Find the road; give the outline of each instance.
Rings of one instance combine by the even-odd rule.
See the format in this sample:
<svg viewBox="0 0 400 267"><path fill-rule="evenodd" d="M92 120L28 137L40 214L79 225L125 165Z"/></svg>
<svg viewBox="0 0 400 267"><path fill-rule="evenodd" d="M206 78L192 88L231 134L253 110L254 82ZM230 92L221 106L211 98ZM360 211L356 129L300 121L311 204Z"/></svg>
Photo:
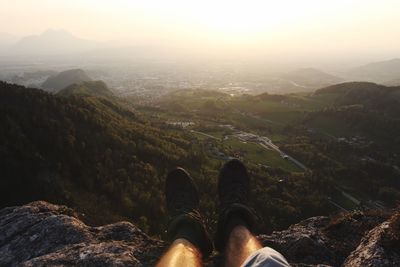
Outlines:
<svg viewBox="0 0 400 267"><path fill-rule="evenodd" d="M299 161L292 157L293 156L288 155L282 151L275 145L271 143L269 146L268 144L268 146L263 143L259 143L261 146L267 149L271 149L271 148L279 153L283 157L287 157L287 159L291 161L295 164L302 169L306 171L309 170L306 166Z"/></svg>
<svg viewBox="0 0 400 267"><path fill-rule="evenodd" d="M264 148L270 150L270 149L274 150L279 153L282 157L293 162L296 165L305 171L309 170L306 166L299 161L292 157L292 156L288 155L280 149L277 145L273 144L271 140L267 137L245 132L239 132L240 136L236 136L243 141L248 141L256 143L260 145Z"/></svg>
<svg viewBox="0 0 400 267"><path fill-rule="evenodd" d="M291 161L300 168L304 170L304 171L308 171L309 169L302 163L291 156L280 150L278 146L272 143L272 141L267 137L245 132L239 132L240 136L239 137L236 133L236 137L243 141L248 141L256 143L260 145L264 148L270 150L274 150L277 152L284 158ZM190 130L190 132L196 133L211 138L215 140L222 140L218 138L208 134L198 131L194 130ZM256 140L251 139L253 140L246 139L246 135L248 137L255 137Z"/></svg>
<svg viewBox="0 0 400 267"><path fill-rule="evenodd" d="M342 210L347 212L348 210L342 207L341 206L330 199L327 200L336 207Z"/></svg>
<svg viewBox="0 0 400 267"><path fill-rule="evenodd" d="M302 169L306 171L309 170L305 165L291 156L282 151L277 145L273 144L271 140L267 137L258 136L259 140L259 144L263 147L267 149L272 149L276 151L284 158L286 158L291 161L296 165Z"/></svg>
<svg viewBox="0 0 400 267"><path fill-rule="evenodd" d="M285 156L294 163L301 168L306 171L309 170L306 166L291 156L290 156L286 154L282 154Z"/></svg>

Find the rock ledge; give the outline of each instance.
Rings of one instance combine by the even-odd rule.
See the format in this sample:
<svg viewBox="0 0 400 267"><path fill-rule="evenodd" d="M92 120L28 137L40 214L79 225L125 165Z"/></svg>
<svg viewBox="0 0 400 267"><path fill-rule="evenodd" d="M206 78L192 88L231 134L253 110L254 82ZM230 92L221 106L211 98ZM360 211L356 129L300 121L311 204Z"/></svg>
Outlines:
<svg viewBox="0 0 400 267"><path fill-rule="evenodd" d="M121 222L99 227L89 227L79 220L73 210L63 206L54 205L43 201L38 201L19 207L10 207L0 210L0 266L153 266L166 248L166 244L162 241L151 238L130 222ZM399 248L394 248L391 242L399 243L400 229L400 213L389 219L387 215L370 212L353 212L332 218L320 216L311 218L291 226L288 230L274 232L270 235L260 235L259 238L265 246L269 246L281 252L293 266L400 266ZM214 265L220 261L219 257L214 255L207 261L208 265ZM396 238L388 243L387 236Z"/></svg>

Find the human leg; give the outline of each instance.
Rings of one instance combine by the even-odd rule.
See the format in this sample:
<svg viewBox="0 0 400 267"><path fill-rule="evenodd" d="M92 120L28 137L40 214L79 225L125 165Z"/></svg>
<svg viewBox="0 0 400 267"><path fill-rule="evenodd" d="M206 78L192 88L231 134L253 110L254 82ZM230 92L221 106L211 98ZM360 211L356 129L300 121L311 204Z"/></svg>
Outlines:
<svg viewBox="0 0 400 267"><path fill-rule="evenodd" d="M161 267L176 266L201 266L202 257L206 257L212 252L212 245L203 223L202 218L198 210L199 198L197 189L190 175L184 169L178 168L169 173L166 180L165 194L166 194L167 209L169 217L169 221L167 234L171 245L167 251L160 260L157 266Z"/></svg>
<svg viewBox="0 0 400 267"><path fill-rule="evenodd" d="M185 266L189 266L198 267L202 266L202 258L201 253L198 248L191 243L185 239L176 239L171 245L166 253L165 253L155 267L168 267Z"/></svg>
<svg viewBox="0 0 400 267"><path fill-rule="evenodd" d="M235 267L240 266L248 259L250 255L251 255L258 250L262 248L261 244L257 239L246 227L242 225L237 225L231 232L224 250L225 262L225 266Z"/></svg>
<svg viewBox="0 0 400 267"><path fill-rule="evenodd" d="M240 161L235 159L227 162L220 171L218 182L219 210L219 217L215 242L215 247L220 253L224 253L225 259L227 266L239 266L253 252L262 247L252 233L255 227L255 217L252 211L248 206L250 190L250 178L246 168ZM238 258L244 258L239 263Z"/></svg>
<svg viewBox="0 0 400 267"><path fill-rule="evenodd" d="M271 248L263 248L261 243L257 239L254 234L255 225L256 225L254 212L249 208L250 182L250 178L244 165L238 160L231 160L224 165L219 175L218 190L220 204L219 217L215 242L215 247L220 253L224 253L225 262L225 266L234 267L238 266L255 267L287 267L289 265L283 256Z"/></svg>

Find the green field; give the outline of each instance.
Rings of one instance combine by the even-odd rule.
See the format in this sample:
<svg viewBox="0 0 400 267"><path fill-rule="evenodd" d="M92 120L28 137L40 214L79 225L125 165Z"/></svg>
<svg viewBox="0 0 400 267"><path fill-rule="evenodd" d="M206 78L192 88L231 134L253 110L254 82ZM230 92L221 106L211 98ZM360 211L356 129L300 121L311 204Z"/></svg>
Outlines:
<svg viewBox="0 0 400 267"><path fill-rule="evenodd" d="M279 153L273 150L269 150L257 144L249 142L243 142L235 137L231 137L224 141L224 145L228 150L233 151L241 151L243 154L243 158L256 164L260 164L272 167L279 167L288 171L301 171L296 165L289 161L282 158Z"/></svg>

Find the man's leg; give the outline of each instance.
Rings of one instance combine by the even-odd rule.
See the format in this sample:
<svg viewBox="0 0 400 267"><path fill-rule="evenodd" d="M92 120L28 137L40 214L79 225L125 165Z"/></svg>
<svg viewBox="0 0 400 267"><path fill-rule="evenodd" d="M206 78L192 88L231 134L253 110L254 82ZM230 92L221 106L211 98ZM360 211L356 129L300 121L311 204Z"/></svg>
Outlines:
<svg viewBox="0 0 400 267"><path fill-rule="evenodd" d="M270 248L262 248L262 246L253 234L255 226L255 215L249 207L250 179L245 166L238 160L231 160L224 165L219 174L218 188L219 200L220 204L219 211L219 217L215 241L215 247L220 253L224 253L225 259L225 266L261 266L265 267L290 266L282 255Z"/></svg>
<svg viewBox="0 0 400 267"><path fill-rule="evenodd" d="M171 245L167 252L165 253L156 266L157 267L166 267L185 266L189 266L198 267L202 266L202 259L200 251L195 246L185 239L176 239Z"/></svg>
<svg viewBox="0 0 400 267"><path fill-rule="evenodd" d="M166 194L167 209L169 217L169 222L167 234L171 245L166 253L160 260L157 266L163 267L175 266L173 267L186 266L201 266L202 257L207 257L212 251L212 245L200 214L198 210L199 198L197 189L192 179L186 171L180 168L177 168L169 173L166 180L165 194Z"/></svg>
<svg viewBox="0 0 400 267"><path fill-rule="evenodd" d="M227 244L224 251L225 259L225 266L235 267L240 266L248 259L251 254L257 251L262 248L262 246L255 236L245 227L240 225L234 228L230 234Z"/></svg>
<svg viewBox="0 0 400 267"><path fill-rule="evenodd" d="M254 231L255 225L255 216L252 211L248 206L250 190L250 179L246 167L239 160L235 159L229 161L224 165L219 174L218 181L219 211L219 216L215 240L215 247L220 253L224 253L228 244L232 241L234 242L231 246L241 245L248 241L254 245L254 238L250 238L251 232Z"/></svg>

